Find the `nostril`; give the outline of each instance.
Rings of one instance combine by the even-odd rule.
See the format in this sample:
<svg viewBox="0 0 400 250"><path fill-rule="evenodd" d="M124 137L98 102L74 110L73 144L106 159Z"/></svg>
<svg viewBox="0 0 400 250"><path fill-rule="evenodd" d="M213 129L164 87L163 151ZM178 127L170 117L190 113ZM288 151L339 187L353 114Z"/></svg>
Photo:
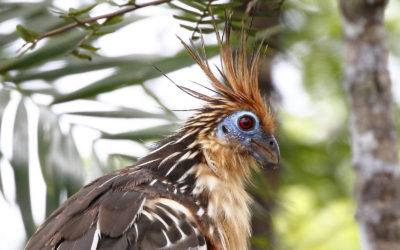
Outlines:
<svg viewBox="0 0 400 250"><path fill-rule="evenodd" d="M226 134L229 132L228 128L224 125L223 124L222 129L223 133Z"/></svg>
<svg viewBox="0 0 400 250"><path fill-rule="evenodd" d="M271 139L269 143L270 147L274 147L275 146L275 142L272 140Z"/></svg>

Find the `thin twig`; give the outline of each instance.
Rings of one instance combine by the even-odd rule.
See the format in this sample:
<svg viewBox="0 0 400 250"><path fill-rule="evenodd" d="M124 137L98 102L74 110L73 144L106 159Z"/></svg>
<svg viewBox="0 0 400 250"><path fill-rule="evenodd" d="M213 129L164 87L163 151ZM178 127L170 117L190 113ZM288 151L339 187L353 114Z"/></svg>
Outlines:
<svg viewBox="0 0 400 250"><path fill-rule="evenodd" d="M35 38L32 42L36 42L44 38L52 36L66 31L73 28L87 23L91 23L97 21L97 20L107 18L107 19L133 11L141 8L150 6L154 5L158 5L164 3L172 1L170 0L159 0L155 1L142 4L136 4L126 8L110 13L97 16L81 20L75 22L61 27L48 32Z"/></svg>

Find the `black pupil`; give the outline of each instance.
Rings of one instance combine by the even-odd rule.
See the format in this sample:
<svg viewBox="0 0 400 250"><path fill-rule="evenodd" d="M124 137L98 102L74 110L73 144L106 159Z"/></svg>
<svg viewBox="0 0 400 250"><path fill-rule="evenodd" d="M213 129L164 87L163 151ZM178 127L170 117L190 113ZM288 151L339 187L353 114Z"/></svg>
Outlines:
<svg viewBox="0 0 400 250"><path fill-rule="evenodd" d="M248 116L245 116L241 118L240 117L239 124L242 129L249 129L251 128L253 124L252 125L253 121L252 118Z"/></svg>

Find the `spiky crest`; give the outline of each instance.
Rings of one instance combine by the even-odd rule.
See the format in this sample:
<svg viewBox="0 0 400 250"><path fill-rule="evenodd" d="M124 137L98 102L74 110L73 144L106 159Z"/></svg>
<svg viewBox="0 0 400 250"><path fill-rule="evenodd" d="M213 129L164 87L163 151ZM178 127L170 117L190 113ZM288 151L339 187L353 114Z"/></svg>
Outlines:
<svg viewBox="0 0 400 250"><path fill-rule="evenodd" d="M258 72L257 65L260 55L260 46L248 64L248 57L246 47L247 36L243 30L240 36L240 46L233 57L230 45L230 37L231 25L229 19L225 26L225 47L223 41L214 22L214 26L220 51L221 63L221 69L217 68L224 81L222 83L212 71L207 59L205 51L203 37L201 36L202 53L200 54L195 47L191 40L191 47L185 43L182 39L178 37L180 41L211 81L212 86L216 89L218 96L208 96L185 87L180 86L184 91L195 97L208 102L208 105L205 105L205 109L222 110L226 116L239 110L248 110L253 112L261 119L264 130L268 132L274 132L274 116L263 100L259 91L258 84Z"/></svg>

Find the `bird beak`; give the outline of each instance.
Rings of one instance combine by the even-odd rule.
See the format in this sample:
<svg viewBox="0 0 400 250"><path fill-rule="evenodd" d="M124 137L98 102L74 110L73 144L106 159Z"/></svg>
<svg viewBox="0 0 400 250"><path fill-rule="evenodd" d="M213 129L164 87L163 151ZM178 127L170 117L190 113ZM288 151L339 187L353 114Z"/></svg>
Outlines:
<svg viewBox="0 0 400 250"><path fill-rule="evenodd" d="M280 153L278 144L274 136L270 135L264 135L261 137L253 138L251 141L253 155L257 161L258 160L263 166L277 166L279 162L280 158Z"/></svg>

